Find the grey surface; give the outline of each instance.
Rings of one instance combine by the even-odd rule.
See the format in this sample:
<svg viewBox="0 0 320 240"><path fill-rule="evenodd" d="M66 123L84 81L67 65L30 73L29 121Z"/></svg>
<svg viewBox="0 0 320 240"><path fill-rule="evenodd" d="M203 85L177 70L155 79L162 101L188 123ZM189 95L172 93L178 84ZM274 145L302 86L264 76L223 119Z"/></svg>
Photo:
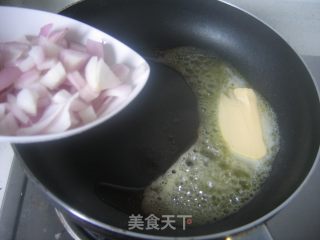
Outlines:
<svg viewBox="0 0 320 240"><path fill-rule="evenodd" d="M58 219L55 212L53 206L49 202L32 182L28 181L25 193L25 197L22 206L18 222L17 223L17 229L15 233L14 240L52 240L72 240L72 239L61 224Z"/></svg>
<svg viewBox="0 0 320 240"><path fill-rule="evenodd" d="M31 8L53 12L57 12L61 10L63 8L75 2L77 2L80 0L0 0L0 5L20 6L28 8Z"/></svg>
<svg viewBox="0 0 320 240"><path fill-rule="evenodd" d="M24 189L26 185L26 181L27 181L26 177L17 161L13 161L6 190L2 207L0 215L0 239L2 240L13 239L15 234L15 226L16 220L19 215L19 210L21 207L21 203L24 197Z"/></svg>
<svg viewBox="0 0 320 240"><path fill-rule="evenodd" d="M304 55L320 56L320 46L319 42L320 36L320 0L266 0L262 1L242 0L224 0L244 9L253 14L276 30L299 54Z"/></svg>
<svg viewBox="0 0 320 240"><path fill-rule="evenodd" d="M275 240L284 240L319 239L320 233L320 205L319 207L320 191L319 185L320 177L320 166L318 166L316 171L313 175L309 182L303 189L299 195L283 210L267 223L267 225L271 234Z"/></svg>
<svg viewBox="0 0 320 240"><path fill-rule="evenodd" d="M14 159L13 165L8 182L8 186L3 204L4 208L0 216L0 239L3 240L72 240L72 239L61 224L57 217L53 207L42 193L31 181L27 179L18 161Z"/></svg>

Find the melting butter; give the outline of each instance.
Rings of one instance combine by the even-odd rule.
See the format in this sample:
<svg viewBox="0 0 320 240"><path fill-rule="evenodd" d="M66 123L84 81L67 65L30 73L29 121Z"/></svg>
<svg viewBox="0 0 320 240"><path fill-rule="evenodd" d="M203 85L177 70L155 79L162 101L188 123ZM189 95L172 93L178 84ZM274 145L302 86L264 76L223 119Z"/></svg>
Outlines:
<svg viewBox="0 0 320 240"><path fill-rule="evenodd" d="M154 181L145 189L142 201L142 208L145 214L166 215L192 215L193 225L202 224L208 222L217 221L237 211L254 197L269 174L272 166L272 162L279 149L279 135L276 117L270 106L257 91L256 94L256 102L251 107L247 107L255 101L249 100L253 97L249 90L250 86L244 78L232 67L218 58L196 48L188 47L181 47L160 52L158 60L181 73L197 98L200 122L198 132L198 137L194 144L182 154L172 166L162 175ZM231 92L236 102L241 103L244 111L253 111L250 109L258 107L260 116L260 122L267 153L258 161L249 160L243 162L249 157L234 153L226 142L223 132L219 123L219 106L222 102L220 98L223 93L229 98ZM252 154L255 158L263 155L263 151L259 149L258 153ZM248 153L241 149L241 153Z"/></svg>
<svg viewBox="0 0 320 240"><path fill-rule="evenodd" d="M233 153L238 154L246 158L254 160L261 159L266 155L267 151L265 142L264 142L262 126L255 92L249 88L236 88L229 91L228 95L221 93L218 110L218 120L220 129L223 137L227 145Z"/></svg>

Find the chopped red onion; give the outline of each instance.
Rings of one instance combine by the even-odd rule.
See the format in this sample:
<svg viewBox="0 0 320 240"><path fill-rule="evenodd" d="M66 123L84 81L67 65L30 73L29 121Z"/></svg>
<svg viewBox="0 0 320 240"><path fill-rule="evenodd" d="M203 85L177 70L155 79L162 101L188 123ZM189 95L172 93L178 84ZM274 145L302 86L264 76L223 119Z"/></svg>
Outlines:
<svg viewBox="0 0 320 240"><path fill-rule="evenodd" d="M68 40L68 29L53 29L53 24L49 23L40 29L38 36L26 36L23 42L16 41L0 43L0 134L7 135L26 135L45 134L61 132L94 121L101 115L113 110L132 91L132 87L127 80L130 73L130 68L123 64L115 64L110 67L106 63L104 57L104 43L88 39L85 45L80 43Z"/></svg>

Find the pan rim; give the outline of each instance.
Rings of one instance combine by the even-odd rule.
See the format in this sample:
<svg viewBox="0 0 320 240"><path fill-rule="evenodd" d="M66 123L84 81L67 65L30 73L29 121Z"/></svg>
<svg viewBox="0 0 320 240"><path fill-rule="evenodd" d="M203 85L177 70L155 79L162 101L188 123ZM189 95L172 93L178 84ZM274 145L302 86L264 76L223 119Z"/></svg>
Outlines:
<svg viewBox="0 0 320 240"><path fill-rule="evenodd" d="M290 196L274 209L261 217L245 225L229 230L212 234L193 236L186 236L180 237L155 235L151 235L143 233L134 232L113 226L94 219L90 217L66 203L51 192L41 182L31 171L23 160L16 148L12 143L13 149L23 168L26 173L35 184L39 186L44 193L56 204L61 208L66 210L78 218L88 223L109 231L131 237L146 239L173 239L171 238L184 240L192 238L197 240L218 238L235 235L236 234L248 230L265 222L289 204L299 193L309 180L315 171L316 168L319 163L320 155L320 145L319 147L313 164L306 176ZM246 14L262 24L274 32L293 52L303 65L311 78L317 94L318 100L318 104L320 104L320 87L316 82L314 77L304 60L297 52L275 29L253 14L242 8L226 1L222 0L218 0L218 2L225 4ZM65 8L62 11L84 1L84 0L69 5Z"/></svg>

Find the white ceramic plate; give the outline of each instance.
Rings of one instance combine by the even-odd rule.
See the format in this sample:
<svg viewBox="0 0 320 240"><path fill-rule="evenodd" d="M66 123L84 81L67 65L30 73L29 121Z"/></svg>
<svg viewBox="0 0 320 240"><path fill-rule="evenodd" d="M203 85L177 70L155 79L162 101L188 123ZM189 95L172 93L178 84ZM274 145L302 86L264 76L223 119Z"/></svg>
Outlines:
<svg viewBox="0 0 320 240"><path fill-rule="evenodd" d="M76 20L56 14L47 12L29 9L12 7L4 7L0 6L0 42L12 41L21 39L24 35L38 35L40 29L44 24L53 23L55 29L64 28L69 28L71 34L68 36L68 40L84 43L89 38L104 43L107 51L113 53L107 58L108 63L123 63L130 67L131 73L128 80L133 83L133 89L126 99L125 99L114 108L96 120L85 125L59 133L41 135L23 136L0 136L0 142L23 143L37 142L46 141L63 138L83 132L96 126L109 119L127 106L140 92L143 88L149 76L150 70L149 66L143 58L127 46L109 35L86 24Z"/></svg>

